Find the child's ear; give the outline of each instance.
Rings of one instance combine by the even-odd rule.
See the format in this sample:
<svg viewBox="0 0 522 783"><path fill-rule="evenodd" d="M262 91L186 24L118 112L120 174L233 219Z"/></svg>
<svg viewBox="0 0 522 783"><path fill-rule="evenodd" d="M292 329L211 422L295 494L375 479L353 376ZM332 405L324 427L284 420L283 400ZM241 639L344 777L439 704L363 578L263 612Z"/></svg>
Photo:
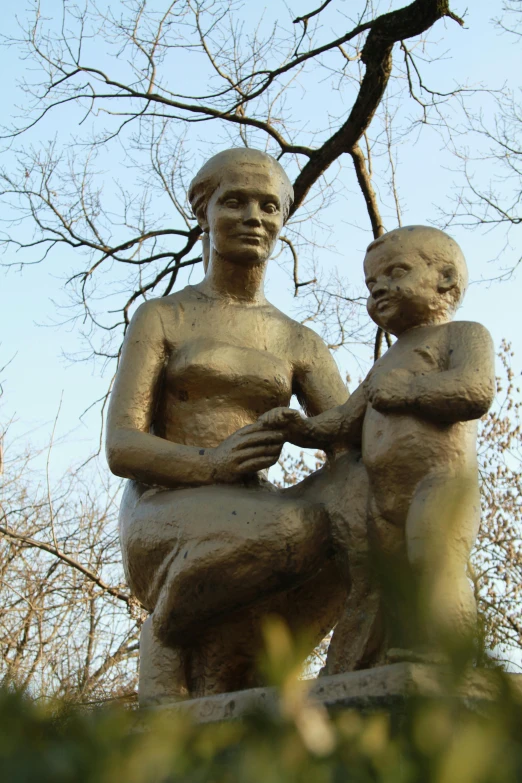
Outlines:
<svg viewBox="0 0 522 783"><path fill-rule="evenodd" d="M456 287L458 283L458 273L455 265L450 263L445 265L440 269L438 286L437 286L439 293L445 293Z"/></svg>

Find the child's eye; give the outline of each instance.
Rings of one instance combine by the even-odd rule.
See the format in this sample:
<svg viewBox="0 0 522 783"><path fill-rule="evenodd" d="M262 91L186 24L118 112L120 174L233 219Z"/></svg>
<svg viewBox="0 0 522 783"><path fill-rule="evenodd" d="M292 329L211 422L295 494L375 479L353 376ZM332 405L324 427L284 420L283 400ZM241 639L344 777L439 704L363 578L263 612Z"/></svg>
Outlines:
<svg viewBox="0 0 522 783"><path fill-rule="evenodd" d="M404 276L407 272L408 270L404 267L394 267L391 273L391 277L394 279L400 278Z"/></svg>
<svg viewBox="0 0 522 783"><path fill-rule="evenodd" d="M224 205L228 208L234 209L239 207L239 201L236 199L227 199Z"/></svg>
<svg viewBox="0 0 522 783"><path fill-rule="evenodd" d="M275 214L278 212L278 208L276 204L273 202L267 202L263 207L264 211L269 214Z"/></svg>

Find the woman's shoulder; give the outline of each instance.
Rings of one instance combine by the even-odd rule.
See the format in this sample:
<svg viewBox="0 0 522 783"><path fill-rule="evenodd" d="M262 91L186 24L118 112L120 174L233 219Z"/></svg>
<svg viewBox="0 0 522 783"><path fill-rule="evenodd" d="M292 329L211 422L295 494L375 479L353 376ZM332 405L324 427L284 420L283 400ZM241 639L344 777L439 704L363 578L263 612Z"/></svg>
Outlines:
<svg viewBox="0 0 522 783"><path fill-rule="evenodd" d="M287 338L291 344L296 356L301 356L305 359L315 357L319 355L329 354L329 350L323 339L312 329L288 316L273 305L270 305L274 317L278 319L282 327L287 332Z"/></svg>
<svg viewBox="0 0 522 783"><path fill-rule="evenodd" d="M186 287L172 294L161 297L155 297L142 302L136 310L132 320L136 324L144 323L161 322L166 326L182 319L187 308L197 297L191 285Z"/></svg>

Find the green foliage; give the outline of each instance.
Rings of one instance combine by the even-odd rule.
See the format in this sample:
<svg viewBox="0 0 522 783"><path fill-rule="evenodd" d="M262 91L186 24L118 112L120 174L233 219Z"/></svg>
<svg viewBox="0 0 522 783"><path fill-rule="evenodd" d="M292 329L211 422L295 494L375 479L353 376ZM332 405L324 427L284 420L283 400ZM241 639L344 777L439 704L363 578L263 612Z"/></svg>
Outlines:
<svg viewBox="0 0 522 783"><path fill-rule="evenodd" d="M41 705L16 692L5 690L0 693L0 780L12 783L178 783L339 783L515 783L522 779L522 709L506 693L486 715L470 711L454 699L412 701L403 714L373 714L365 716L349 710L330 717L306 700L304 685L301 700L289 700L283 685L280 717L254 714L242 721L196 726L183 717L159 712L141 716L131 710L74 711Z"/></svg>

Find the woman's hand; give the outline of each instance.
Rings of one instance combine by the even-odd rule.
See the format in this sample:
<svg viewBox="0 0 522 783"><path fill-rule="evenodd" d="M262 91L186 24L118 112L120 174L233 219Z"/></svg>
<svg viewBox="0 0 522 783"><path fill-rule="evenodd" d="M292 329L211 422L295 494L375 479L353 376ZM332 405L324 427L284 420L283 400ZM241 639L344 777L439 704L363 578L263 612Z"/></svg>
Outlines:
<svg viewBox="0 0 522 783"><path fill-rule="evenodd" d="M208 451L211 467L212 479L217 482L232 483L243 475L253 473L271 466L277 462L285 441L285 436L283 432L276 430L267 430L262 423L256 422L239 430L227 438L217 447Z"/></svg>

